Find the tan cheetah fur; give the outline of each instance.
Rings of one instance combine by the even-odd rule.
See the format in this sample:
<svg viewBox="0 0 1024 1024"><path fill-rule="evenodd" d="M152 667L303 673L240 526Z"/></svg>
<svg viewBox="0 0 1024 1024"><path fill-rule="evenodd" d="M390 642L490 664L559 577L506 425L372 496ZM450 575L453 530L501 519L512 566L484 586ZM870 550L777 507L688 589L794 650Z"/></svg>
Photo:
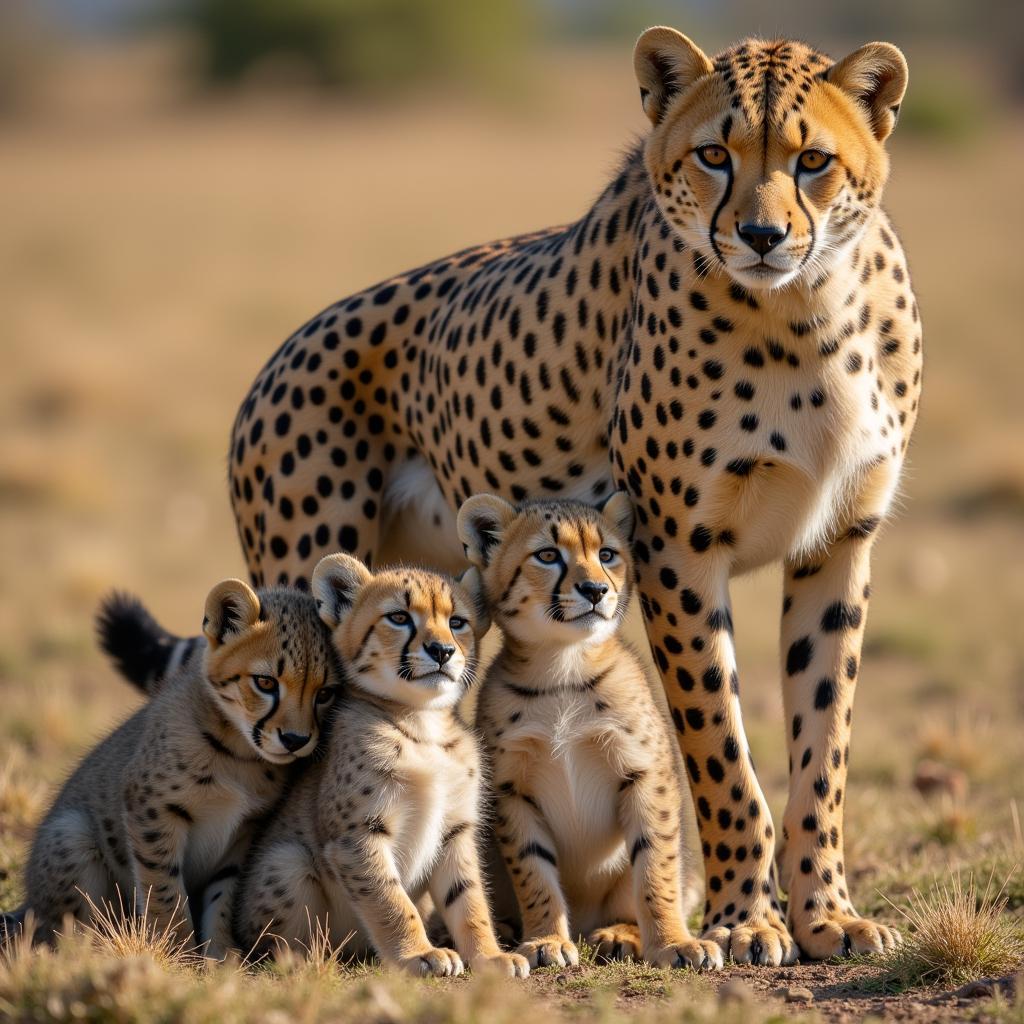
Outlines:
<svg viewBox="0 0 1024 1024"><path fill-rule="evenodd" d="M602 958L641 957L658 966L722 967L719 945L694 939L686 927L684 898L689 874L680 820L682 799L669 726L650 693L642 665L617 634L630 597L633 568L628 551L635 518L628 494L617 492L599 510L573 502L534 502L516 508L497 496L477 495L461 506L457 527L472 562L481 570L492 618L502 629L504 642L480 692L477 716L491 762L496 835L518 899L523 938L519 951L534 965L578 963L573 937L584 933Z"/></svg>
<svg viewBox="0 0 1024 1024"><path fill-rule="evenodd" d="M342 299L297 330L260 373L236 416L230 457L232 501L253 578L306 585L318 558L337 547L377 560L386 530L401 524L432 565L460 556L453 513L472 493L491 492L513 502L556 497L591 502L626 488L637 506L635 557L651 649L675 718L699 820L708 892L704 928L736 961L775 964L796 954L792 939L811 957L882 948L895 940L890 931L858 917L849 896L842 824L850 719L868 598L869 552L895 492L919 404L922 331L904 252L880 201L889 168L884 142L893 127L908 76L903 56L890 44L871 43L837 63L801 42L748 40L710 59L679 32L658 27L640 37L634 63L652 129L583 217L573 224L465 250ZM779 863L788 900L788 927L773 875L776 832L747 751L740 710L729 598L729 578L769 563L784 564L783 687L792 766Z"/></svg>
<svg viewBox="0 0 1024 1024"><path fill-rule="evenodd" d="M187 894L201 891L246 821L268 810L281 794L287 777L287 766L316 747L320 719L338 682L329 636L309 595L278 589L255 592L244 581L227 580L211 590L205 606L203 651L179 671L166 677L149 702L88 754L61 790L34 838L26 873L27 909L35 919L37 939L48 941L72 918L90 920L94 907L144 912L156 931L177 929L178 937L203 941ZM128 607L120 597L104 608L100 629Z"/></svg>
<svg viewBox="0 0 1024 1024"><path fill-rule="evenodd" d="M325 557L313 574L312 589L346 670L347 689L333 719L325 757L309 766L251 849L235 896L234 929L241 950L259 955L274 954L283 946L307 949L318 927L349 956L377 953L383 962L417 974L444 976L461 974L465 964L525 978L530 968L521 956L501 952L495 939L477 852L479 805L483 781L476 738L457 716L456 705L474 679L478 639L488 624L478 600L479 579L471 569L462 586L441 575L408 568L384 569L374 574L350 555ZM432 946L415 903L429 891L457 950Z"/></svg>

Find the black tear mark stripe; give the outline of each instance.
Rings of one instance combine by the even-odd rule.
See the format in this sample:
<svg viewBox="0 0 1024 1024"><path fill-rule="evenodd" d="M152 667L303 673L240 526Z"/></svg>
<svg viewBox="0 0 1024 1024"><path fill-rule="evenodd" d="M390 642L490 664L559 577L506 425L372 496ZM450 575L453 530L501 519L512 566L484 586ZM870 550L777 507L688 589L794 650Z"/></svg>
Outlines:
<svg viewBox="0 0 1024 1024"><path fill-rule="evenodd" d="M522 860L531 857L539 857L557 868L557 862L555 854L539 843L534 841L523 846L518 853L518 858Z"/></svg>
<svg viewBox="0 0 1024 1024"><path fill-rule="evenodd" d="M807 220L810 237L810 243L800 261L798 270L802 269L816 248L816 230L814 222L805 204L799 182L800 174L799 166L797 172L794 176L794 185L796 201L798 206Z"/></svg>
<svg viewBox="0 0 1024 1024"><path fill-rule="evenodd" d="M271 708L267 713L253 725L252 732L253 743L258 748L262 749L263 730L269 720L277 713L280 702L280 689L276 687L272 694L268 694L271 698Z"/></svg>
<svg viewBox="0 0 1024 1024"><path fill-rule="evenodd" d="M402 649L399 662L399 675L405 678L409 678L411 671L409 664L409 651L416 636L417 630L415 622L410 614L410 621L406 627L408 633L408 637Z"/></svg>
<svg viewBox="0 0 1024 1024"><path fill-rule="evenodd" d="M709 228L709 241L716 256L722 265L726 265L726 261L716 241L718 219L721 212L730 199L734 183L731 162L728 163L727 170L727 183L725 191L721 200L716 208L711 220Z"/></svg>

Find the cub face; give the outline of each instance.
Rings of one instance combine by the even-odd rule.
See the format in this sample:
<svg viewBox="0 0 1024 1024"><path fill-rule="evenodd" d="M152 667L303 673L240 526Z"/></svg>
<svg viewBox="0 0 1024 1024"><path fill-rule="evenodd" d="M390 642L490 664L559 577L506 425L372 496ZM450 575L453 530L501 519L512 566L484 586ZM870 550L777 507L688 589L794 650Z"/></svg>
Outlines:
<svg viewBox="0 0 1024 1024"><path fill-rule="evenodd" d="M683 239L713 267L719 266L745 288L778 288L801 277L810 282L824 274L859 237L872 211L879 206L889 167L883 143L893 129L907 83L907 65L900 51L889 43L870 43L837 63L800 42L749 40L711 59L684 35L660 26L643 33L635 48L634 63L645 111L654 125L645 150L646 163L661 211Z"/></svg>
<svg viewBox="0 0 1024 1024"><path fill-rule="evenodd" d="M207 598L203 628L207 640L204 673L218 707L263 759L280 765L312 753L319 739L321 719L334 697L339 678L328 631L320 619L313 598L296 590L273 589L256 592L241 580L226 580L214 587Z"/></svg>
<svg viewBox="0 0 1024 1024"><path fill-rule="evenodd" d="M455 705L475 679L478 641L490 624L483 607L478 573L471 569L458 582L438 573L406 567L386 568L374 573L358 560L344 553L323 558L313 573L311 589L324 622L332 629L333 646L345 665L351 683L365 691L412 708L439 709Z"/></svg>
<svg viewBox="0 0 1024 1024"><path fill-rule="evenodd" d="M457 529L470 561L480 570L490 610L502 630L527 644L573 645L583 641L600 642L615 632L627 608L633 576L630 548L634 519L633 505L625 492L617 492L599 508L568 501L531 501L516 507L493 495L475 495L461 505Z"/></svg>

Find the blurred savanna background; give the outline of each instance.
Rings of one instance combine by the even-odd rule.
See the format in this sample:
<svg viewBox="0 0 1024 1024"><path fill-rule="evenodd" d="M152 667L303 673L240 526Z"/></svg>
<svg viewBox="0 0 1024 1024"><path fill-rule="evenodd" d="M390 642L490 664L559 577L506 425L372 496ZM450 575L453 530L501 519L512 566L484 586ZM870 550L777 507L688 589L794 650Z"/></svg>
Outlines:
<svg viewBox="0 0 1024 1024"><path fill-rule="evenodd" d="M839 57L870 39L892 40L908 55L911 84L894 137L887 205L902 234L925 323L926 389L898 514L878 543L847 808L852 887L859 906L897 921L908 898L965 867L1008 897L1007 916L1024 914L1024 740L1024 354L1020 321L1024 95L1021 18L1017 5L953 0L860 0L856 3L555 0L0 0L0 819L0 907L17 904L26 843L54 788L79 755L135 705L135 698L95 651L91 620L100 595L114 586L138 592L165 624L179 632L198 631L207 587L224 576L245 575L224 483L227 437L238 402L263 362L289 333L325 305L390 274L475 242L577 218L594 198L627 144L646 128L630 63L633 40L648 24L671 23L711 52L746 34L801 36ZM770 801L781 812L786 773L776 642L780 580L769 572L736 585L737 624L748 731Z"/></svg>

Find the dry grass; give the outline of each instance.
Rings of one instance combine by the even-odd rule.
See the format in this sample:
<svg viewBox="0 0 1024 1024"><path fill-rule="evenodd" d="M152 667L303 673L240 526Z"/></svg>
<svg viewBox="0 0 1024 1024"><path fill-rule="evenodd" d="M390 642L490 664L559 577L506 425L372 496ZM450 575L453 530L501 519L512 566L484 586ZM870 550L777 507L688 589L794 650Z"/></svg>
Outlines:
<svg viewBox="0 0 1024 1024"><path fill-rule="evenodd" d="M1021 922L1005 914L1008 900L1005 892L1008 881L997 888L991 875L983 891L979 890L973 874L965 883L959 873L948 880L937 883L928 893L914 892L905 908L898 908L907 926L904 944L885 956L880 981L884 986L901 990L916 986L935 986L955 987L980 978L1002 976L1019 969L1024 958L1024 929Z"/></svg>

